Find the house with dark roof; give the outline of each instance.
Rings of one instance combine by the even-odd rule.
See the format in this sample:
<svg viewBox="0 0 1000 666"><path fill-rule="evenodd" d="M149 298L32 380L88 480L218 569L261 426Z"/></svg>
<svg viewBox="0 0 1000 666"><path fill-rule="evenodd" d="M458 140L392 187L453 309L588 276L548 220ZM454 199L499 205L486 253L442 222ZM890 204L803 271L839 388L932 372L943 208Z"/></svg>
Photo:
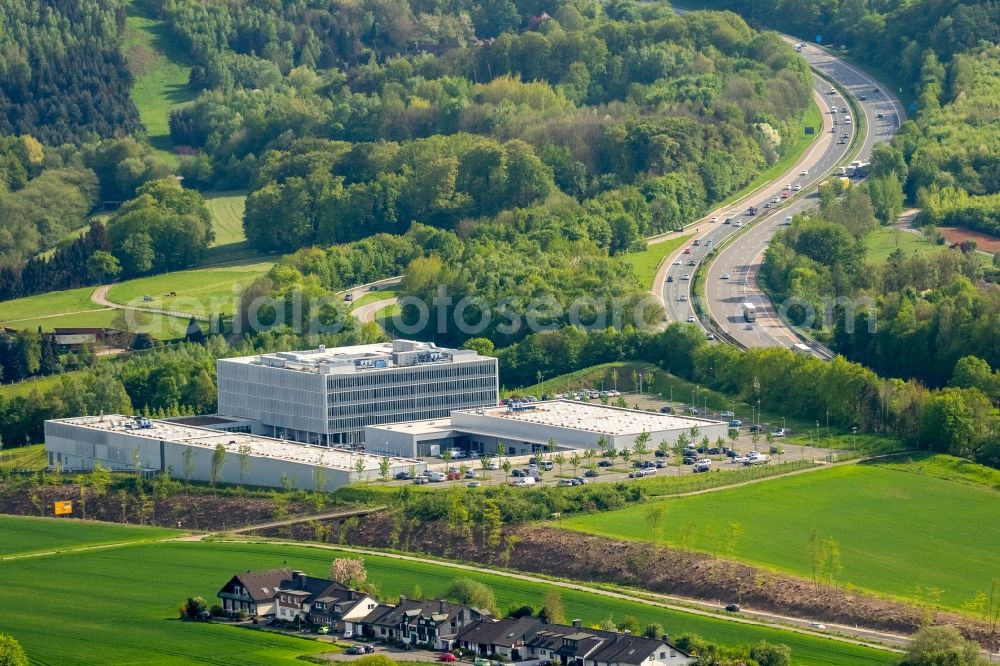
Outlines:
<svg viewBox="0 0 1000 666"><path fill-rule="evenodd" d="M291 577L293 572L290 568L282 568L255 572L250 571L234 575L217 594L223 609L229 615L244 612L250 616L267 616L275 614L275 596L283 581Z"/></svg>
<svg viewBox="0 0 1000 666"><path fill-rule="evenodd" d="M282 581L275 595L275 608L278 619L289 621L299 619L316 624L323 624L343 632L345 620L353 620L362 618L372 611L378 604L377 600L363 593L352 590L338 582L323 578L311 577L299 571L292 571L290 577Z"/></svg>
<svg viewBox="0 0 1000 666"><path fill-rule="evenodd" d="M490 658L499 658L505 661L522 661L526 636L536 631L538 627L544 624L542 620L533 617L505 618L498 621L483 619L472 623L463 628L456 637L456 643L465 650L474 651L477 655Z"/></svg>
<svg viewBox="0 0 1000 666"><path fill-rule="evenodd" d="M363 637L379 640L391 639L410 644L432 644L435 649L450 649L458 632L468 624L490 616L489 612L441 600L411 600L401 597L400 602L396 607L379 605L361 623Z"/></svg>
<svg viewBox="0 0 1000 666"><path fill-rule="evenodd" d="M676 666L693 663L695 659L670 643L667 637L653 639L626 633L585 628L578 619L571 625L547 624L536 618L506 619L498 621L484 620L469 625L458 634L455 641L463 648L473 650L480 656L519 662L524 666L531 666L553 661L569 666Z"/></svg>

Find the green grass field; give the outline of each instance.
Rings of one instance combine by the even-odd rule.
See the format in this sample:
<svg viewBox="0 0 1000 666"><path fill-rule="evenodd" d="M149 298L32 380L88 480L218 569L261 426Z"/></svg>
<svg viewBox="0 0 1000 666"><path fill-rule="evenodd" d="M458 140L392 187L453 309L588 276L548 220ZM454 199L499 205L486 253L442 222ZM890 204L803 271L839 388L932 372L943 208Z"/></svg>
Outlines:
<svg viewBox="0 0 1000 666"><path fill-rule="evenodd" d="M75 521L70 519L58 520L39 518L4 516L0 515L0 532L5 536L0 542L0 559L29 554L53 552L82 547L169 538L179 533L173 530L144 527L133 527L101 523Z"/></svg>
<svg viewBox="0 0 1000 666"><path fill-rule="evenodd" d="M0 614L0 632L13 634L38 663L64 664L93 663L98 653L102 663L133 663L288 664L299 663L297 656L331 650L327 644L213 623L178 622L175 607L187 596L201 595L211 604L222 584L236 571L287 566L324 576L330 560L340 554L333 550L263 544L167 542L0 562L0 574L5 580L33 582L5 587L5 603L19 612ZM720 643L735 644L763 639L790 644L796 664L892 664L889 653L791 633L658 609L647 605L565 590L562 594L567 614L593 624L610 615L621 620L632 614L642 623L659 621L674 635L691 630ZM429 563L405 562L378 556L365 556L369 579L377 584L383 596L411 593L418 582L426 596L434 598L456 577L471 577L492 586L501 609L513 603L538 605L545 590L541 585L481 573L459 572Z"/></svg>
<svg viewBox="0 0 1000 666"><path fill-rule="evenodd" d="M694 530L688 535L690 547L705 551L726 551L725 535L731 522L738 522L744 530L734 550L737 559L811 578L812 567L808 542L814 528L822 538L838 540L844 566L840 582L880 594L914 600L935 601L929 590L941 590L937 603L955 610L985 588L1000 564L995 546L1000 542L1000 524L994 518L1000 510L1000 492L956 483L929 475L863 463L736 488L698 497L664 500L666 516L662 539L676 545L685 530ZM645 519L646 506L612 512L569 518L560 526L617 538L649 540L651 536Z"/></svg>
<svg viewBox="0 0 1000 666"><path fill-rule="evenodd" d="M653 281L660 263L664 257L684 244L691 238L692 234L669 239L659 243L649 245L645 251L626 254L621 257L626 263L632 266L643 287L648 288L652 287Z"/></svg>
<svg viewBox="0 0 1000 666"><path fill-rule="evenodd" d="M151 144L162 151L162 157L176 163L176 159L170 151L172 147L169 134L169 112L195 98L196 92L188 84L190 68L184 51L179 44L175 43L164 22L155 18L142 0L136 0L128 9L124 42L122 47L135 80L132 90L132 97L145 127Z"/></svg>
<svg viewBox="0 0 1000 666"><path fill-rule="evenodd" d="M85 287L76 289L52 292L8 301L0 303L0 323L16 330L42 328L45 332L60 327L96 327L115 328L123 315L118 310L100 307L89 299L95 287ZM188 321L156 314L143 313L139 318L142 325L147 325L156 338L166 339L184 335Z"/></svg>
<svg viewBox="0 0 1000 666"><path fill-rule="evenodd" d="M35 444L33 445L4 449L0 455L0 470L40 470L47 467L47 459L44 444ZM4 545L0 543L0 553Z"/></svg>
<svg viewBox="0 0 1000 666"><path fill-rule="evenodd" d="M234 244L244 242L246 238L242 223L246 198L246 191L232 191L228 192L211 192L205 193L206 204L212 215L213 229L215 233L215 239L211 245L213 247Z"/></svg>
<svg viewBox="0 0 1000 666"><path fill-rule="evenodd" d="M273 262L255 260L231 265L174 272L131 280L114 285L108 293L108 299L116 303L145 307L176 310L208 315L213 313L232 314L238 290L234 292L234 286L244 286L269 270ZM154 299L148 303L143 302L143 295L151 295ZM170 291L176 292L176 297L163 297Z"/></svg>
<svg viewBox="0 0 1000 666"><path fill-rule="evenodd" d="M904 256L909 256L915 253L937 253L947 249L947 245L938 245L931 242L923 235L892 228L878 228L865 237L864 242L867 248L867 259L872 262L884 262L898 248L903 252Z"/></svg>

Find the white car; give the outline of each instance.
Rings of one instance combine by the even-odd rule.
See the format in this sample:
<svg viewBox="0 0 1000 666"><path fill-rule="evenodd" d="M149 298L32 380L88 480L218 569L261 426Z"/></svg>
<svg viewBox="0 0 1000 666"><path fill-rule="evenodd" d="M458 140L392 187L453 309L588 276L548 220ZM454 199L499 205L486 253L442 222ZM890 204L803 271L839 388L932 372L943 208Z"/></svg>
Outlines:
<svg viewBox="0 0 1000 666"><path fill-rule="evenodd" d="M728 273L724 273L723 275L722 273L721 279L726 280L730 279L730 274Z"/></svg>
<svg viewBox="0 0 1000 666"><path fill-rule="evenodd" d="M826 628L824 624L817 622L810 622L809 625L810 628L818 629L822 629L821 630Z"/></svg>
<svg viewBox="0 0 1000 666"><path fill-rule="evenodd" d="M713 216L710 220L711 223L717 223L718 221L718 217Z"/></svg>
<svg viewBox="0 0 1000 666"><path fill-rule="evenodd" d="M683 274L682 276L682 280L690 280L690 275L688 274Z"/></svg>
<svg viewBox="0 0 1000 666"><path fill-rule="evenodd" d="M776 204L781 202L781 198L776 196L772 198L771 203L772 203Z"/></svg>
<svg viewBox="0 0 1000 666"><path fill-rule="evenodd" d="M793 190L797 192L802 190L802 186L800 184L796 184L795 186L794 184Z"/></svg>
<svg viewBox="0 0 1000 666"><path fill-rule="evenodd" d="M687 322L691 323L695 323L696 321L696 319L694 315L689 315L687 318Z"/></svg>
<svg viewBox="0 0 1000 666"><path fill-rule="evenodd" d="M743 222L742 221L738 221L733 225L738 228L743 226Z"/></svg>
<svg viewBox="0 0 1000 666"><path fill-rule="evenodd" d="M792 189L792 185L790 184L786 184L783 189L787 191Z"/></svg>
<svg viewBox="0 0 1000 666"><path fill-rule="evenodd" d="M687 295L683 294L681 294L678 299L678 301L682 302L686 302L688 300Z"/></svg>
<svg viewBox="0 0 1000 666"><path fill-rule="evenodd" d="M682 264L682 262L680 259L676 259L673 263L673 265L677 265L678 266Z"/></svg>
<svg viewBox="0 0 1000 666"><path fill-rule="evenodd" d="M809 172L805 169L801 171L800 172L800 176L807 176Z"/></svg>

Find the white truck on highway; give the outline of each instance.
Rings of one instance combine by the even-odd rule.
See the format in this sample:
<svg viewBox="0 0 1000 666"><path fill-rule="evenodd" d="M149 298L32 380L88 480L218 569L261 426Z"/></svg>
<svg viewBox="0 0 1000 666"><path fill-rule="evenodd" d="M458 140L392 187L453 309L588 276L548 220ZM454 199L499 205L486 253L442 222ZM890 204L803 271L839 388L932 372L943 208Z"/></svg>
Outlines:
<svg viewBox="0 0 1000 666"><path fill-rule="evenodd" d="M756 320L756 306L752 303L748 302L744 302L742 306L743 313L743 317L746 322L752 322Z"/></svg>

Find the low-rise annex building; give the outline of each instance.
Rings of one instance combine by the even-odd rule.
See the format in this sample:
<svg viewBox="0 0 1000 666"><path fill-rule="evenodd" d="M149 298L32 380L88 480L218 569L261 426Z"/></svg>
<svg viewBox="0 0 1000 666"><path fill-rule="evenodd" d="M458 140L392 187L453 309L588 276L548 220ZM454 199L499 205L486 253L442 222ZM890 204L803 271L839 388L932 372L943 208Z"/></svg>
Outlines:
<svg viewBox="0 0 1000 666"><path fill-rule="evenodd" d="M293 487L311 490L333 490L354 481L376 479L382 476L383 461L387 460L389 477L401 471L420 472L427 466L419 460L378 456L345 449L309 445L241 433L225 432L168 421L118 415L102 415L45 421L45 445L50 467L70 471L90 471L98 464L114 471L137 471L148 476L169 469L172 477L226 483L242 483L253 486L281 487L290 481ZM221 460L216 457L218 451L222 452Z"/></svg>
<svg viewBox="0 0 1000 666"><path fill-rule="evenodd" d="M372 425L365 428L368 446L410 457L433 456L450 449L460 449L474 456L482 454L495 455L501 445L505 455L520 455L544 451L551 439L559 449L600 449L602 441L619 451L633 446L643 432L649 433L648 449L655 449L663 440L673 445L682 433L690 436L693 428L697 428L698 438L707 436L712 441L728 435L728 423L721 421L696 417L680 416L563 399L452 411L449 417L404 423Z"/></svg>

